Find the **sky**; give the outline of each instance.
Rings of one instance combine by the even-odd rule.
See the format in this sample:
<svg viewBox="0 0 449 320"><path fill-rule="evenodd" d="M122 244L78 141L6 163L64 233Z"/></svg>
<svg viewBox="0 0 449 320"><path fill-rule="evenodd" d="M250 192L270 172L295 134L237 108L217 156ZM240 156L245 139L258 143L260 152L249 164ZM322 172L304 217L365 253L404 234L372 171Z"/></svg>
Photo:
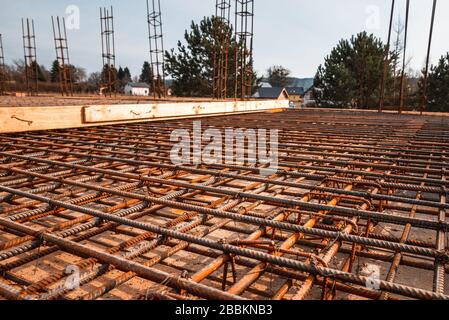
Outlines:
<svg viewBox="0 0 449 320"><path fill-rule="evenodd" d="M313 77L319 64L323 63L325 57L339 40L365 30L386 41L391 7L391 0L255 0L255 32L254 45L255 67L259 74L263 73L272 65L281 65L289 69L294 77ZM146 21L146 5L145 0L6 0L0 0L0 32L3 36L3 44L6 63L23 58L23 51L21 33L21 18L33 18L35 22L38 62L49 67L55 58L55 53L51 22L51 15L65 16L71 28L67 31L71 63L84 68L89 72L95 72L102 68L99 13L99 7L112 5L114 9L117 65L128 66L133 76L140 74L142 62L149 59L148 31ZM185 29L189 28L191 21L198 21L215 12L215 0L161 0L164 29L165 50L176 47L177 41L183 39ZM407 56L412 59L410 67L417 70L421 69L425 62L432 4L432 0L411 0L409 39ZM444 15L449 12L449 0L439 0L438 4L431 57L434 64L441 55L449 51L449 21ZM405 17L405 0L397 0L395 20L400 16ZM79 19L75 19L77 15L79 9Z"/></svg>

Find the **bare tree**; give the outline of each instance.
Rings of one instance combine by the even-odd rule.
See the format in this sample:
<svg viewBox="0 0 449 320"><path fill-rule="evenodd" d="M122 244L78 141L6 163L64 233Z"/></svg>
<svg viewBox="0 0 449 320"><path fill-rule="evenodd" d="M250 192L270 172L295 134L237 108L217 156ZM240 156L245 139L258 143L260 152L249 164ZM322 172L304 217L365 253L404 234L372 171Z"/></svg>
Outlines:
<svg viewBox="0 0 449 320"><path fill-rule="evenodd" d="M403 35L405 28L404 24L400 16L399 16L394 28L394 32L396 36L396 40L394 42L393 46L394 48L391 54L391 61L393 69L393 90L392 95L394 106L398 100L399 96L399 91L400 79L399 79L401 72L400 62L400 58L404 49L403 40Z"/></svg>
<svg viewBox="0 0 449 320"><path fill-rule="evenodd" d="M392 99L393 105L397 105L399 103L401 76L402 71L401 58L403 56L404 48L404 44L403 42L405 29L405 25L400 15L399 15L393 31L395 35L395 40L393 44L393 49L391 53L391 64L393 71L393 80L392 89L390 92ZM415 72L410 67L413 57L409 57L406 61L405 66L405 83L414 82L414 76Z"/></svg>

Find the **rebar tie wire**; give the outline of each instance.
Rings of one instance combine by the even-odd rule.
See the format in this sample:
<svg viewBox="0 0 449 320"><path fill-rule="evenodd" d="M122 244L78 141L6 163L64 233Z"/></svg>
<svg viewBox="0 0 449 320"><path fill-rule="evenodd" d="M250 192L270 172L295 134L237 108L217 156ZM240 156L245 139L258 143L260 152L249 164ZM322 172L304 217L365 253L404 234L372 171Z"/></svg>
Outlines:
<svg viewBox="0 0 449 320"><path fill-rule="evenodd" d="M23 122L25 122L29 125L27 126L31 126L33 123L33 121L29 120L22 119L14 115L13 116L12 114L11 119L13 119Z"/></svg>
<svg viewBox="0 0 449 320"><path fill-rule="evenodd" d="M160 284L156 284L148 288L145 295L145 300L148 300L149 294L152 293L157 293L162 294L168 289L164 288L170 281L171 275L168 275Z"/></svg>

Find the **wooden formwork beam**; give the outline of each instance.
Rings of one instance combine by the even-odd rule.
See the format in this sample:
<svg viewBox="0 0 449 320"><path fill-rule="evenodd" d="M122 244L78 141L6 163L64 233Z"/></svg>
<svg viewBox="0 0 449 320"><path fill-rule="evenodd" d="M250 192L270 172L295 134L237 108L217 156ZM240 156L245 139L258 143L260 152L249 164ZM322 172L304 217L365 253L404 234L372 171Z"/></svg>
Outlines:
<svg viewBox="0 0 449 320"><path fill-rule="evenodd" d="M260 112L288 108L288 100L256 100L250 101L206 102L166 103L114 105L98 105L50 107L6 107L0 108L0 133L24 132L28 131L58 129L74 128L132 122L165 120L179 118L199 117Z"/></svg>

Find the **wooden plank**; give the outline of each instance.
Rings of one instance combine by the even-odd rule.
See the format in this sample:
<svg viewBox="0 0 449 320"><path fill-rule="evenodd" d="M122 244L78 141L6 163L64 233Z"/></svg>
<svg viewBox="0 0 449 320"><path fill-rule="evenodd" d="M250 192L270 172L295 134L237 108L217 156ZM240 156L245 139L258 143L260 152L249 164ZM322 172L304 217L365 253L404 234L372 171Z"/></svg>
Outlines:
<svg viewBox="0 0 449 320"><path fill-rule="evenodd" d="M239 114L265 111L288 108L288 100L262 100L258 101L204 102L171 103L132 105L99 105L48 107L0 107L0 133L24 132L29 131L73 128L143 121L153 121L173 119L183 117L202 117L214 115Z"/></svg>
<svg viewBox="0 0 449 320"><path fill-rule="evenodd" d="M223 114L243 112L254 111L262 111L280 108L285 108L289 106L284 102L287 100L275 100L271 101L255 101L239 102L235 101L227 102L205 102L183 103L150 104L142 105L99 106L84 107L84 119L86 123L96 123L120 121L131 120L140 120L181 116L185 117L190 116L204 115Z"/></svg>

